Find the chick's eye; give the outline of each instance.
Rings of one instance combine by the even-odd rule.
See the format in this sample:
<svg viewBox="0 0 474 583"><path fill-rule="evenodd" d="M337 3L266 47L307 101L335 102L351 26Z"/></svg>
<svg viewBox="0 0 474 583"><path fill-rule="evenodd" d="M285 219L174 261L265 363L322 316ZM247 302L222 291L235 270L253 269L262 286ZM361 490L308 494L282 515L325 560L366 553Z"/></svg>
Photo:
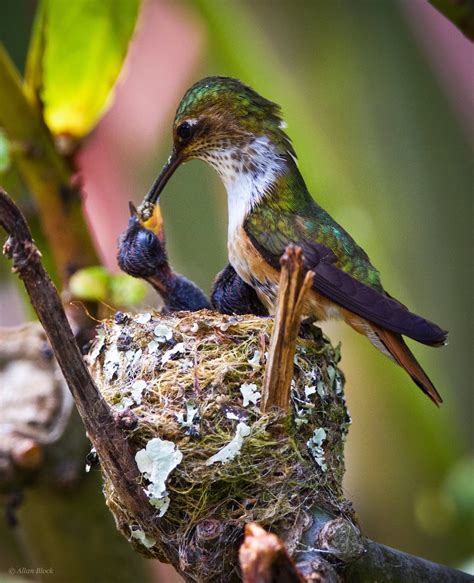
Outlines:
<svg viewBox="0 0 474 583"><path fill-rule="evenodd" d="M150 231L147 230L145 234L145 237L146 245L150 247L154 244L156 238L154 234Z"/></svg>
<svg viewBox="0 0 474 583"><path fill-rule="evenodd" d="M183 122L183 123L179 125L177 129L177 136L183 140L188 140L191 138L192 134L192 126L187 122Z"/></svg>

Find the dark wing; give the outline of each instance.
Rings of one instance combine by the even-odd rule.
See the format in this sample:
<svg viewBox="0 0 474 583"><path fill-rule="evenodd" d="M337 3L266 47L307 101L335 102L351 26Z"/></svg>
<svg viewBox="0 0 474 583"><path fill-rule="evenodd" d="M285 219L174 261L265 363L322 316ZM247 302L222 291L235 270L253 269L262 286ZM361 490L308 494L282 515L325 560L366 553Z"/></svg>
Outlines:
<svg viewBox="0 0 474 583"><path fill-rule="evenodd" d="M316 273L313 286L315 290L332 299L337 303L358 315L387 329L400 334L408 336L419 342L430 345L441 345L445 343L448 333L435 324L411 312L398 301L358 281L332 263L322 261L318 264L310 267Z"/></svg>
<svg viewBox="0 0 474 583"><path fill-rule="evenodd" d="M307 268L315 272L313 289L354 313L380 326L396 333L408 336L422 343L435 346L445 344L448 333L435 324L411 312L399 302L383 292L361 282L356 279L336 265L337 259L333 251L324 245L307 240L294 242L303 248ZM268 262L275 268L280 269L280 255L268 251L251 232L247 231L248 235L257 249Z"/></svg>

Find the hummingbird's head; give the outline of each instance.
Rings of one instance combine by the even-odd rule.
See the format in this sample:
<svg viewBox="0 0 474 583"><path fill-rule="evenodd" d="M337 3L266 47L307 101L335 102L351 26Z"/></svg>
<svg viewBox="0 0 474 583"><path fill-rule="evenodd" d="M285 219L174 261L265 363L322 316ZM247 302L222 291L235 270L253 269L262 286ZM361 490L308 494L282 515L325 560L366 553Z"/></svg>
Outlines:
<svg viewBox="0 0 474 583"><path fill-rule="evenodd" d="M236 79L224 77L209 77L198 82L186 92L177 110L173 126L174 147L177 153L185 159L196 158L206 160L212 164L213 156L218 156L244 148L256 138L265 136L270 140L278 142L282 135L283 122L280 107L276 104L262 97L252 89Z"/></svg>
<svg viewBox="0 0 474 583"><path fill-rule="evenodd" d="M225 77L208 77L196 83L187 91L178 107L173 124L173 150L169 159L146 198L147 201L155 202L168 180L180 164L191 159L200 159L206 161L217 170L227 187L235 181L238 176L247 175L257 181L270 170L275 171L288 157L295 158L295 154L288 136L283 132L284 124L279 106L261 96L256 92L236 79Z"/></svg>
<svg viewBox="0 0 474 583"><path fill-rule="evenodd" d="M127 230L120 236L119 241L117 260L121 270L132 276L147 279L154 275L167 274L170 270L166 250L162 218L159 205L155 205L149 217L144 221L138 210L130 203L131 215L129 219Z"/></svg>

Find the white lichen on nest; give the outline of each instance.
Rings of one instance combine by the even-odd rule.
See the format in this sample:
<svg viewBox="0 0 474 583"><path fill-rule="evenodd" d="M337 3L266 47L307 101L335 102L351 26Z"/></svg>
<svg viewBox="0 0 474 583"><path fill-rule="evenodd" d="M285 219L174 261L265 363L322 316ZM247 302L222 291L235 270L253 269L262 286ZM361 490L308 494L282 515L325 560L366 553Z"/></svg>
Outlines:
<svg viewBox="0 0 474 583"><path fill-rule="evenodd" d="M210 520L221 520L234 529L231 537L237 539L245 522L257 521L265 526L284 521L296 540L295 525L301 521L301 509L317 504L330 510L344 506L341 484L344 469L343 446L348 420L342 389L343 377L337 367L339 354L315 327L313 338L298 338L291 392L292 405L289 414L274 412L264 415L260 411L261 392L273 320L254 316L226 316L205 310L195 313L184 312L165 316L158 313L121 316L120 323L105 321L100 327L96 343L89 352L89 365L100 391L112 407L122 411L126 405L136 415L138 423L127 437L137 452L149 457L150 444L169 442L167 473L161 482L158 467L152 480L153 463L148 459L148 471L143 471L143 486L159 508L164 527L156 545L148 546L152 533L132 537L139 544L149 537L141 550L157 557L166 558L169 546L199 545L196 526ZM106 497L125 536L142 530L117 500L112 486L106 482ZM324 426L324 438L314 431Z"/></svg>
<svg viewBox="0 0 474 583"><path fill-rule="evenodd" d="M138 451L135 456L136 463L139 470L148 481L149 485L145 490L151 504L159 510L159 517L163 516L166 512L169 506L170 501L166 487L166 481L169 475L172 471L182 460L182 454L173 442L168 441L158 438L154 438L147 442L146 447Z"/></svg>

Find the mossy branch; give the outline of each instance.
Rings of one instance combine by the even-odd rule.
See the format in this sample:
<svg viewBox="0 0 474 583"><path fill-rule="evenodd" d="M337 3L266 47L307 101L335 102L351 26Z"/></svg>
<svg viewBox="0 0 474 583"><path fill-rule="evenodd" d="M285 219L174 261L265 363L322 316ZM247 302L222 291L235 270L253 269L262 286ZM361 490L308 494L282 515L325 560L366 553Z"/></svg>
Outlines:
<svg viewBox="0 0 474 583"><path fill-rule="evenodd" d="M66 283L73 272L82 267L99 263L93 243L83 217L81 200L79 190L71 184L72 170L65 158L60 155L56 149L52 136L44 123L40 110L27 97L20 75L2 45L0 43L0 126L4 129L11 145L12 157L25 184L31 193L39 212L42 225L62 283Z"/></svg>
<svg viewBox="0 0 474 583"><path fill-rule="evenodd" d="M292 376L296 342L300 326L305 297L311 287L314 275L312 271L304 272L302 249L290 244L280 261L282 267L281 271L275 322L270 344L269 353L262 392L262 411L266 412L273 407L278 407L284 410L288 410L290 399L290 387Z"/></svg>

